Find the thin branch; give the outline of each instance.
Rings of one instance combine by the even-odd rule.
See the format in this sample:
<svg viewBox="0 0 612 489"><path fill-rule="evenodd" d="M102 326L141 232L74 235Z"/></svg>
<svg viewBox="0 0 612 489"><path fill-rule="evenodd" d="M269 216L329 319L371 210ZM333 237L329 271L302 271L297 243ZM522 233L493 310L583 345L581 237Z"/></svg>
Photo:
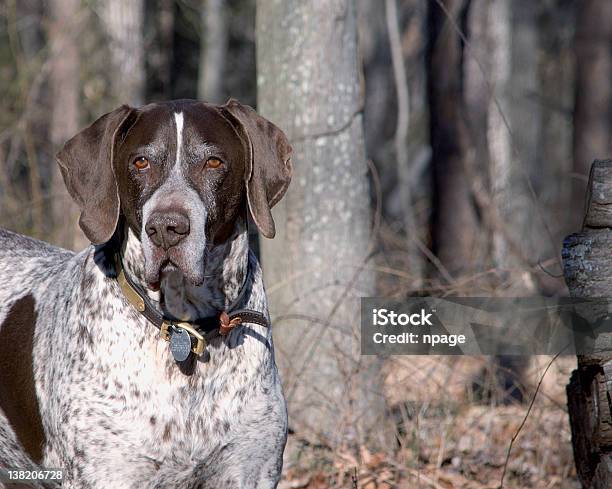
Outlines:
<svg viewBox="0 0 612 489"><path fill-rule="evenodd" d="M569 345L567 345L555 355L548 364L539 380L525 415L520 425L512 438L508 447L501 477L499 489L503 489L504 485L504 480L508 465L512 448L515 441L524 427L533 407L542 383L549 369L561 354L567 349Z"/></svg>

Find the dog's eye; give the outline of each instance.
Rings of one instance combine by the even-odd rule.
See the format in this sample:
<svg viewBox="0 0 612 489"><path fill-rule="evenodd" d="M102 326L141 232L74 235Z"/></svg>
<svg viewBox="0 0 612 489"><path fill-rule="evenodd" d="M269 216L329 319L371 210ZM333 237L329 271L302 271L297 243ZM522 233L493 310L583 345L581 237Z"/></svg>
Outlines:
<svg viewBox="0 0 612 489"><path fill-rule="evenodd" d="M214 169L219 168L223 164L221 160L217 158L213 157L212 157L208 159L206 163L206 167Z"/></svg>
<svg viewBox="0 0 612 489"><path fill-rule="evenodd" d="M139 170L143 170L149 167L149 161L146 157L142 156L140 156L135 159L133 163L135 167Z"/></svg>

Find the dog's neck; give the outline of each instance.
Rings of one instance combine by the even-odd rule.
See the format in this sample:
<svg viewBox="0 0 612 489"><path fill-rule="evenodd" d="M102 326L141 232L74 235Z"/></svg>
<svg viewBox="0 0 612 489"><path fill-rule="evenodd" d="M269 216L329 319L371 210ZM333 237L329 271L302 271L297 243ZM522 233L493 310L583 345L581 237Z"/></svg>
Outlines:
<svg viewBox="0 0 612 489"><path fill-rule="evenodd" d="M197 286L192 284L178 271L162 274L159 292L149 289L144 278L144 255L140 241L134 231L126 227L121 248L122 259L125 272L146 292L163 314L185 322L214 315L228 308L238 296L244 285L249 264L249 251L247 225L239 219L230 238L222 244L206 246L204 283Z"/></svg>

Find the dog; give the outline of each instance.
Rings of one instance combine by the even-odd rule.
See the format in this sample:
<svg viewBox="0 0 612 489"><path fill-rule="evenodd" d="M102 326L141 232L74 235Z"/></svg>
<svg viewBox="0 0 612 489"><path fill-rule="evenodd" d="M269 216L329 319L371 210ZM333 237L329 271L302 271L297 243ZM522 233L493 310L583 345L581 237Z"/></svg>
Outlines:
<svg viewBox="0 0 612 489"><path fill-rule="evenodd" d="M279 482L287 433L287 410L276 365L261 270L248 244L248 212L260 232L269 239L276 234L271 208L284 196L292 176L291 146L281 130L247 106L232 100L222 106L191 100L179 100L134 108L124 105L103 116L67 142L57 157L67 189L80 208L79 226L93 245L77 254L5 230L0 232L0 468L26 469L47 468L62 469L62 488L275 488ZM53 481L37 482L32 487L53 487Z"/></svg>

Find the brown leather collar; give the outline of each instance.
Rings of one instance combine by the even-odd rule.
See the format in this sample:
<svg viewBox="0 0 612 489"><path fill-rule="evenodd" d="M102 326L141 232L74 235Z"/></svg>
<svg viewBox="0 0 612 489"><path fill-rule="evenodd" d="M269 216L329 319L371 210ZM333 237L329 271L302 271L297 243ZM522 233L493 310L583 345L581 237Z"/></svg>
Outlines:
<svg viewBox="0 0 612 489"><path fill-rule="evenodd" d="M127 301L151 323L160 330L160 337L168 342L176 328L184 330L190 335L192 347L191 351L198 356L203 354L209 341L219 335L224 336L237 326L243 323L257 324L269 328L269 322L265 315L260 312L249 309L235 309L241 301L251 279L251 271L249 266L247 270L247 275L237 297L228 308L228 312L222 311L217 315L198 319L192 322L183 322L164 317L152 304L144 290L125 273L119 253L115 255L115 261L118 283Z"/></svg>

